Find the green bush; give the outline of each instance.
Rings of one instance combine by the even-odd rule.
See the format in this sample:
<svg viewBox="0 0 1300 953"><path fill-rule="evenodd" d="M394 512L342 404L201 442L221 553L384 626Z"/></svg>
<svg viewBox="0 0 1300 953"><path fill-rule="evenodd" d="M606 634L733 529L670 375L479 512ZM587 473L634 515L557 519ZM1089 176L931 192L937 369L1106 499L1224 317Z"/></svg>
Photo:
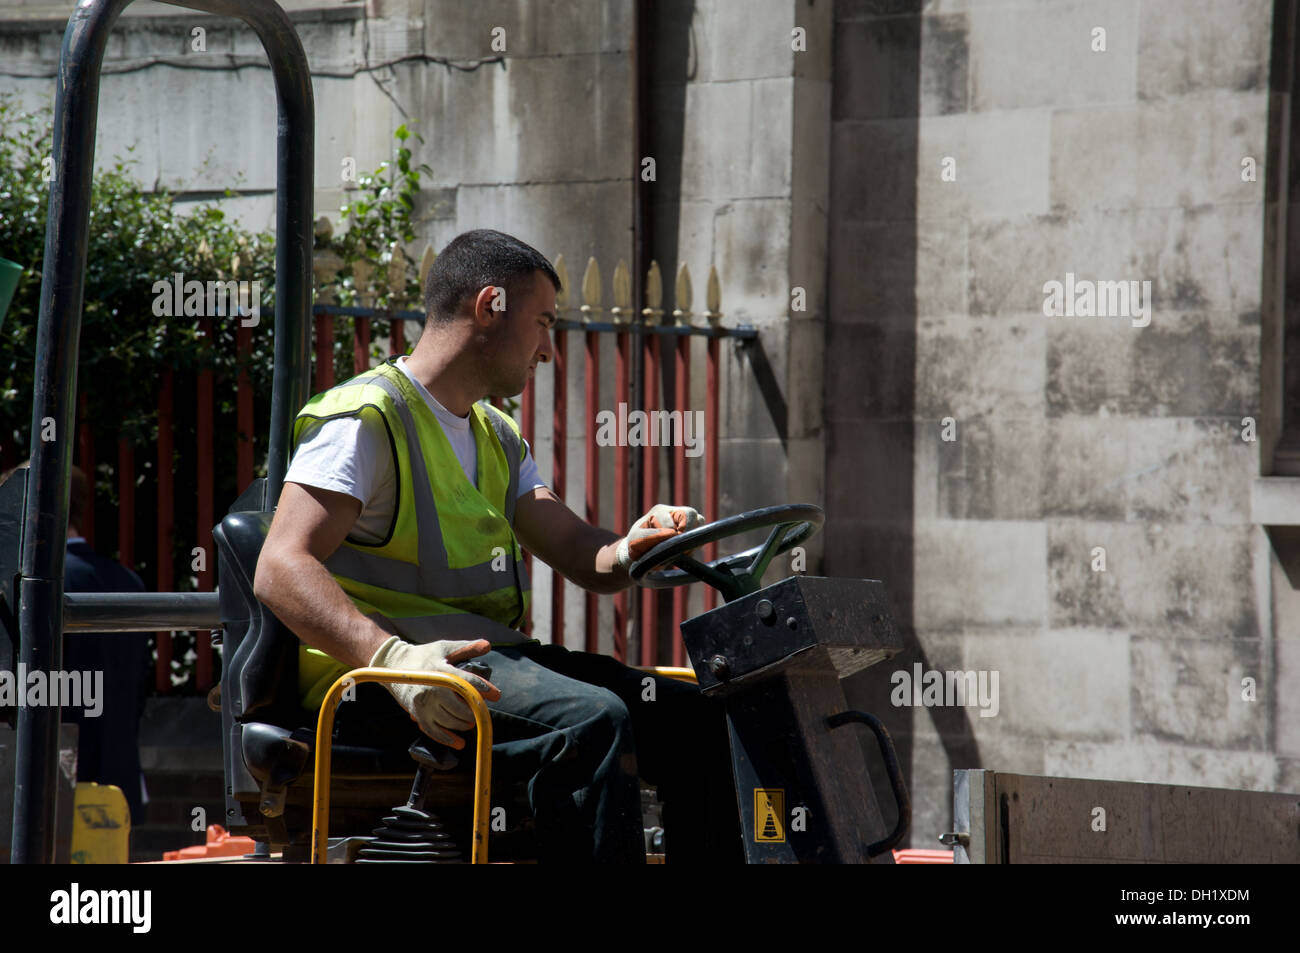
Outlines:
<svg viewBox="0 0 1300 953"><path fill-rule="evenodd" d="M190 553L197 537L192 489L196 484L196 374L204 369L214 373L215 514L223 514L244 488L236 485L236 380L241 367L235 346L239 317L211 317L211 336L203 335L199 317L154 315L155 283L180 272L188 280L258 280L261 288L260 321L251 331L251 353L245 363L254 396L254 456L257 475L263 475L268 432L274 343L275 241L272 233L248 233L229 221L219 202L178 206L167 192L144 191L132 176L129 155L94 176L78 365L78 394L86 394L96 462L96 547L108 555L117 549L117 447L120 437L136 450L136 567L151 590L155 588L157 406L162 369L171 368L174 381L173 431L176 502L173 576L180 591L194 588ZM48 201L52 129L50 112L25 113L10 97L0 93L0 256L21 264L25 273L0 331L0 464L13 465L28 455L38 312ZM392 244L415 239L411 215L422 169L413 168L407 142L412 134L404 125L396 131L396 161L360 178L354 199L340 211L348 229L333 242L345 265L331 289L344 304L356 301L352 267L360 258L386 269ZM353 374L350 328L340 322L335 339L336 378ZM408 300L418 300L419 280L408 272Z"/></svg>

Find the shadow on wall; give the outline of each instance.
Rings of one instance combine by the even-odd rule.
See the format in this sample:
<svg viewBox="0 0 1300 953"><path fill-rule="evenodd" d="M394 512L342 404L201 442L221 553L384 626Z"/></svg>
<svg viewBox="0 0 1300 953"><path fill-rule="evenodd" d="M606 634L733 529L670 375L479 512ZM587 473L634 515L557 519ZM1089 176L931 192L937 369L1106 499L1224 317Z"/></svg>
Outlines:
<svg viewBox="0 0 1300 953"><path fill-rule="evenodd" d="M921 95L921 16L836 21L833 72L830 247L825 396L827 429L825 574L829 576L880 579L888 589L905 648L901 654L844 682L849 705L880 716L893 737L914 803L918 783L932 791L954 768L979 767L980 757L967 709L954 707L919 710L891 705L891 672L933 667L915 632L913 617L914 568L917 312L917 133ZM940 734L946 764L919 762L913 721L929 717ZM897 819L883 765L872 743L863 746L887 828ZM953 73L940 95L965 98L965 56L951 56L927 69ZM937 833L927 825L910 833L911 846L932 847ZM963 110L964 101L944 104Z"/></svg>

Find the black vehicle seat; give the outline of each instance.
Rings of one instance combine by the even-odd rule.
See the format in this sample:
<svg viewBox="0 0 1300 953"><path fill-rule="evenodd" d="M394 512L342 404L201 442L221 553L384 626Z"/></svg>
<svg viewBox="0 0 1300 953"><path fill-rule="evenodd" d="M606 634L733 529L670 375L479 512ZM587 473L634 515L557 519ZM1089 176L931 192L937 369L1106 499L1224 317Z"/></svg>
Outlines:
<svg viewBox="0 0 1300 953"><path fill-rule="evenodd" d="M214 530L218 553L219 596L224 623L221 697L227 826L232 834L245 834L300 857L310 837L315 745L315 714L302 709L297 692L298 639L253 593L253 582L258 558L274 512L229 513ZM335 744L332 749L330 834L368 833L386 809L405 801L416 768L406 747L391 749ZM438 790L452 804L470 801L473 765L462 763Z"/></svg>

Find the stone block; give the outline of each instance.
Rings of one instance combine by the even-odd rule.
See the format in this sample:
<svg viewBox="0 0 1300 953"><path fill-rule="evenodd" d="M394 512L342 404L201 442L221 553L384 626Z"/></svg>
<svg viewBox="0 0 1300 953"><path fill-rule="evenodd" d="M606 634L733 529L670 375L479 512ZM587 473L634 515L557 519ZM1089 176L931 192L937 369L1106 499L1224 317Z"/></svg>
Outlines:
<svg viewBox="0 0 1300 953"><path fill-rule="evenodd" d="M1095 520L1127 520L1133 522L1173 522L1239 525L1249 521L1248 491L1255 469L1253 449L1239 439L1239 430L1232 422L1210 419L1064 418L1049 420L1044 470L1043 512L1057 516L1074 516Z"/></svg>
<svg viewBox="0 0 1300 953"><path fill-rule="evenodd" d="M912 820L906 846L923 849L935 849L939 847L939 835L952 830L951 764L949 755L937 737L918 737L913 739L909 776L907 782L912 811ZM874 787L882 801L882 810L891 826L896 814L886 780L875 781Z"/></svg>
<svg viewBox="0 0 1300 953"><path fill-rule="evenodd" d="M919 123L916 153L916 210L918 220L933 220L948 227L964 225L972 205L979 198L973 194L975 186L971 164L974 156L968 146L968 133L971 117L964 112L951 115L927 116Z"/></svg>
<svg viewBox="0 0 1300 953"><path fill-rule="evenodd" d="M1179 521L1189 523L1203 522L1226 525L1249 524L1249 490L1258 468L1254 446L1241 440L1238 420L1166 418L1134 421L1126 428L1128 447L1125 487L1128 520L1144 522Z"/></svg>
<svg viewBox="0 0 1300 953"><path fill-rule="evenodd" d="M939 222L903 223L868 223L842 222L836 215L831 223L829 298L829 319L834 323L851 324L873 323L897 330L913 328L917 315L963 314L967 307L967 231L963 222L950 225Z"/></svg>
<svg viewBox="0 0 1300 953"><path fill-rule="evenodd" d="M1139 210L1132 219L1131 246L1135 252L1126 269L1109 272L1097 271L1097 277L1128 277L1152 280L1154 324L1168 311L1199 311L1229 315L1242 322L1257 323L1261 304L1261 278L1264 254L1260 204L1251 203L1238 205L1227 204L1189 208Z"/></svg>
<svg viewBox="0 0 1300 953"><path fill-rule="evenodd" d="M1041 515L1040 504L1044 431L1040 419L1000 417L957 420L957 441L950 443L937 439L925 439L919 445L936 458L933 488L918 489L918 497L934 498L937 519L989 520L1004 519L1016 520L1035 519ZM937 421L928 421L925 429L932 434L941 429ZM922 470L918 466L918 487Z"/></svg>
<svg viewBox="0 0 1300 953"><path fill-rule="evenodd" d="M827 302L827 259L830 221L829 202L831 124L829 118L830 84L796 79L793 89L793 133L790 162L792 176L790 192L791 210L789 269L791 284L804 287L807 295L807 313L825 315Z"/></svg>
<svg viewBox="0 0 1300 953"><path fill-rule="evenodd" d="M1173 639L1154 634L1132 639L1132 683L1133 729L1136 737L1149 736L1156 740L1239 750L1263 750L1268 747L1271 716L1269 700L1272 687L1265 675L1262 642L1258 640L1223 639ZM1243 679L1253 678L1257 701L1243 699Z"/></svg>
<svg viewBox="0 0 1300 953"><path fill-rule="evenodd" d="M996 715L984 716L979 707L968 709L977 732L996 723L998 731L1057 741L1067 739L1106 740L1126 737L1129 731L1129 693L1130 673L1129 640L1126 632L1082 629L1063 629L1024 633L1008 633L969 628L965 631L961 670L987 673L998 672Z"/></svg>
<svg viewBox="0 0 1300 953"><path fill-rule="evenodd" d="M971 79L971 109L977 111L1045 106L1056 108L1083 104L1132 102L1136 95L1138 7L1123 0L1080 0L1076 2L1013 6L974 5L969 14L969 55ZM1093 52L1093 30L1105 29L1106 51Z"/></svg>
<svg viewBox="0 0 1300 953"><path fill-rule="evenodd" d="M471 228L490 227L512 234L549 255L563 251L568 261L585 263L589 256L598 256L603 268L620 257L631 260L631 180L588 184L566 183L500 186L465 186L458 190L455 228L447 238ZM570 280L578 280L572 271Z"/></svg>
<svg viewBox="0 0 1300 953"><path fill-rule="evenodd" d="M1051 167L1051 116L1046 110L1020 110L966 115L926 118L920 126L916 188L918 217L948 221L965 218L976 220L1010 218L1047 213L1049 206L1049 171Z"/></svg>
<svg viewBox="0 0 1300 953"><path fill-rule="evenodd" d="M900 17L880 20L838 22L835 31L835 78L832 110L835 119L863 119L914 118L920 114L920 80L922 65L922 32L920 19L915 17Z"/></svg>
<svg viewBox="0 0 1300 953"><path fill-rule="evenodd" d="M721 279L729 281L726 302L727 323L763 323L789 313L791 298L791 285L788 267L788 241L791 208L789 198L733 200L716 208L713 225L715 260ZM703 281L696 285L703 290Z"/></svg>
<svg viewBox="0 0 1300 953"><path fill-rule="evenodd" d="M1173 635L1250 639L1260 638L1260 621L1254 599L1253 527L1191 524L1079 522L1047 521L1050 624L1054 627L1094 627L1120 629L1158 629ZM1105 571L1093 570L1095 547L1105 549Z"/></svg>
<svg viewBox="0 0 1300 953"><path fill-rule="evenodd" d="M1276 763L1273 754L1262 752L1241 752L1137 740L1128 742L1100 743L1076 741L1048 742L1045 754L1045 775L1054 776L1216 787L1261 791L1275 790Z"/></svg>
<svg viewBox="0 0 1300 953"><path fill-rule="evenodd" d="M912 221L917 214L918 138L918 122L913 119L889 119L867 121L835 122L832 128L832 170L830 188L832 207L836 209L835 218L851 221Z"/></svg>
<svg viewBox="0 0 1300 953"><path fill-rule="evenodd" d="M748 440L725 438L720 443L720 476L719 511L723 516L734 515L750 510L786 502L787 469L784 449L779 440ZM743 539L729 544L735 553L745 548ZM720 548L719 555L725 555Z"/></svg>
<svg viewBox="0 0 1300 953"><path fill-rule="evenodd" d="M1055 213L1076 213L1091 209L1131 208L1137 203L1139 194L1139 165L1143 158L1139 136L1140 108L1130 105L1111 106L1058 110L1051 115L1051 206ZM1173 159L1172 153L1164 151L1161 155L1166 163Z"/></svg>
<svg viewBox="0 0 1300 953"><path fill-rule="evenodd" d="M632 165L632 111L628 108L634 81L629 57L622 51L559 60L564 67L557 69L555 58L528 58L511 60L506 71L511 85L503 98L499 89L493 91L492 108L484 110L485 102L466 102L467 107L481 109L492 116L492 131L488 140L467 143L468 159L476 165L481 159L480 148L497 158L513 175L497 177L500 182L607 180L628 177Z"/></svg>
<svg viewBox="0 0 1300 953"><path fill-rule="evenodd" d="M682 166L682 195L683 199L762 197L788 195L790 178L788 134L791 126L792 79L787 79L687 85Z"/></svg>
<svg viewBox="0 0 1300 953"><path fill-rule="evenodd" d="M707 289L708 266L715 264L714 225L715 203L708 200L694 200L675 204L672 213L677 222L676 233L676 256L678 262L686 262L690 268L693 280L698 289L701 284ZM720 273L719 277L724 325L730 325L730 299L737 286L743 282L743 276L733 276L730 282ZM702 306L704 299L699 297L701 291L697 290L697 304Z"/></svg>
<svg viewBox="0 0 1300 953"><path fill-rule="evenodd" d="M1292 638L1278 638L1274 644L1275 660L1275 672L1272 686L1265 686L1261 676L1256 676L1258 706L1264 709L1265 714L1272 710L1277 721L1276 750L1278 754L1300 759L1300 702L1296 698L1296 693L1284 687L1296 685L1296 678L1300 676L1300 640ZM1287 587L1286 596L1278 595L1294 605L1296 594ZM1288 621L1293 620L1296 615L1288 613ZM1286 581L1282 580L1281 585L1286 586ZM1275 617L1281 619L1280 611Z"/></svg>
<svg viewBox="0 0 1300 953"><path fill-rule="evenodd" d="M1145 0L1137 11L1138 45L1137 90L1141 99L1164 99L1212 90L1260 91L1267 88L1273 5L1269 0Z"/></svg>
<svg viewBox="0 0 1300 953"><path fill-rule="evenodd" d="M795 11L804 12L786 0L756 0L741 7L724 0L695 0L692 36L697 46L698 68L693 81L707 83L792 76L796 57L818 54L810 41L806 52L798 53L792 50L791 31L798 24Z"/></svg>
<svg viewBox="0 0 1300 953"><path fill-rule="evenodd" d="M1154 310L1151 326L1139 329L1120 318L1043 318L1048 324L1046 405L1050 414L1125 414L1161 416L1227 416L1239 422L1243 415L1259 413L1258 328L1225 329L1205 318L1190 318L1168 329L1157 325Z"/></svg>
<svg viewBox="0 0 1300 953"><path fill-rule="evenodd" d="M757 342L721 341L719 350L720 372L723 386L720 413L722 432L725 436L749 439L783 438L781 431L788 419L785 328L778 327L763 332Z"/></svg>
<svg viewBox="0 0 1300 953"><path fill-rule="evenodd" d="M633 5L618 3L606 3L599 0L580 0L574 3L540 5L528 3L521 4L521 11L527 19L531 33L527 54L533 56L568 56L595 53L611 53L623 55L633 47L635 13Z"/></svg>
<svg viewBox="0 0 1300 953"><path fill-rule="evenodd" d="M919 416L935 420L949 415L959 420L992 415L1014 418L1043 415L1047 335L1041 317L1030 314L993 322L973 320L961 316L923 319L917 332L916 409Z"/></svg>
<svg viewBox="0 0 1300 953"><path fill-rule="evenodd" d="M1067 273L1094 280L1127 280L1154 277L1134 267L1138 247L1134 226L1134 212L1127 210L1089 212L1081 215L1050 215L971 224L968 242L969 311L972 315L1001 314L1009 312L1042 313L1045 300L1044 283L1051 281L1065 282Z"/></svg>
<svg viewBox="0 0 1300 953"><path fill-rule="evenodd" d="M531 5L520 0L486 0L472 4L461 3L456 0L425 0L423 17L426 35L426 51L429 55L457 60L479 59L500 56L523 56L532 52L532 30L528 20ZM492 50L493 36L492 30L497 27L504 29L505 53Z"/></svg>
<svg viewBox="0 0 1300 953"><path fill-rule="evenodd" d="M826 507L829 520L843 519L905 524L911 517L913 489L912 467L914 441L912 421L832 422L827 429Z"/></svg>
<svg viewBox="0 0 1300 953"><path fill-rule="evenodd" d="M977 767L982 767L990 770L1042 775L1046 773L1044 766L1044 754L1048 741L1039 737L1028 737L1015 733L1015 724L1000 718L981 719L973 726L977 734L978 765L968 760L951 764L954 770Z"/></svg>
<svg viewBox="0 0 1300 953"><path fill-rule="evenodd" d="M1215 202L1263 202L1263 177L1259 172L1265 156L1267 129L1267 93L1261 92L1238 94L1219 93L1208 100L1204 96L1143 104L1138 110L1139 128L1135 150L1130 153L1137 166L1137 202L1145 206L1190 208ZM1244 156L1255 157L1257 181L1242 182L1242 160Z"/></svg>
<svg viewBox="0 0 1300 953"><path fill-rule="evenodd" d="M1125 423L1117 419L1104 417L1067 417L1047 420L1045 427L1041 508L1044 515L1080 517L1099 521L1122 520L1126 514L1125 477L1130 457Z"/></svg>
<svg viewBox="0 0 1300 953"><path fill-rule="evenodd" d="M918 628L1000 624L1019 625L1041 625L1045 620L1047 609L1047 581L1043 569L1047 562L1047 532L1043 524L1034 522L941 520L916 525L914 619Z"/></svg>
<svg viewBox="0 0 1300 953"><path fill-rule="evenodd" d="M828 419L838 420L907 419L913 415L915 403L917 343L915 334L894 331L871 324L862 325L833 323L827 326L824 386L826 398L825 412Z"/></svg>
<svg viewBox="0 0 1300 953"><path fill-rule="evenodd" d="M834 34L836 27L833 7L827 4L809 4L796 7L793 24L805 30L806 50L795 52L793 59L793 75L798 79L806 79L827 84L828 104L829 109L830 87L835 66L835 53Z"/></svg>
<svg viewBox="0 0 1300 953"><path fill-rule="evenodd" d="M787 436L793 440L821 435L824 420L823 399L825 375L826 323L818 319L792 320L788 326L788 349L787 376L785 389L787 396Z"/></svg>

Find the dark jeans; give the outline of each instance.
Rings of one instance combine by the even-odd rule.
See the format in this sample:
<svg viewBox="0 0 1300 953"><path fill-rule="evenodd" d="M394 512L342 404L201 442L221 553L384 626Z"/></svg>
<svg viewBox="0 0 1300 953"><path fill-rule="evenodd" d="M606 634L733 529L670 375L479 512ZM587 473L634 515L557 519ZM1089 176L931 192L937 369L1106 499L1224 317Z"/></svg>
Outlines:
<svg viewBox="0 0 1300 953"><path fill-rule="evenodd" d="M611 658L547 645L499 648L480 658L493 669L491 680L502 692L502 700L489 704L493 717L493 785L525 784L535 821L541 862L634 863L644 861L644 838L638 775L656 787L664 810L666 859L671 863L743 861L743 855L727 735L721 705L690 685L636 671ZM392 740L407 743L415 738L410 720L384 691L383 698L361 691L378 686L358 686L357 709L346 703L339 709L339 741L374 744L388 732ZM373 706L386 701L388 710L381 725Z"/></svg>

